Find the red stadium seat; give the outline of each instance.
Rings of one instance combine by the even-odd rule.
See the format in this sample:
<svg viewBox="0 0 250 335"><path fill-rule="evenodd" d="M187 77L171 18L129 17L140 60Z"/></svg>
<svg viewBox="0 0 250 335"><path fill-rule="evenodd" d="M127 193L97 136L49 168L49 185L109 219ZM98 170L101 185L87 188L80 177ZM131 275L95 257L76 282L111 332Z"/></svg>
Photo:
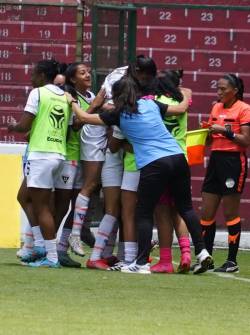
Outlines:
<svg viewBox="0 0 250 335"><path fill-rule="evenodd" d="M7 5L0 5L0 20L13 21L28 21L32 18L33 21L38 22L48 21L49 22L55 22L55 17L57 22L75 22L76 16L76 10L74 7L54 6L39 6L17 5L11 5L5 4Z"/></svg>
<svg viewBox="0 0 250 335"><path fill-rule="evenodd" d="M21 30L18 35L10 36L9 40L12 41L28 42L30 43L38 41L39 42L58 44L59 43L75 43L76 29L76 24L74 23L61 22L57 23L51 22L30 22L32 21L27 22L23 21L23 23L19 23L17 28Z"/></svg>
<svg viewBox="0 0 250 335"><path fill-rule="evenodd" d="M18 64L31 64L38 61L42 59L48 59L55 58L62 62L70 63L74 61L75 57L75 44L53 44L33 43L29 43L3 42L0 46L0 58L3 64L9 64L11 63L15 64L18 58Z"/></svg>
<svg viewBox="0 0 250 335"><path fill-rule="evenodd" d="M28 86L24 86L4 85L0 85L0 104L1 108L0 110L2 110L2 108L12 107L23 106L26 102L29 93L32 87Z"/></svg>
<svg viewBox="0 0 250 335"><path fill-rule="evenodd" d="M30 65L23 65L7 64L3 65L2 63L0 70L0 85L16 85L17 83L21 85L29 85L30 83L31 72L32 66Z"/></svg>

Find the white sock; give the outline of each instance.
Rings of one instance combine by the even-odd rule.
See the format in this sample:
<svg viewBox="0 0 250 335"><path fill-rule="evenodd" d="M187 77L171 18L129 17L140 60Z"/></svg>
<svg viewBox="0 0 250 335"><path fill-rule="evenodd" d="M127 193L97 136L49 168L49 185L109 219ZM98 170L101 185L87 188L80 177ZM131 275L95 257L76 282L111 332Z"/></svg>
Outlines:
<svg viewBox="0 0 250 335"><path fill-rule="evenodd" d="M24 236L24 240L23 249L24 250L28 252L29 252L33 249L34 243L34 239L32 229L29 223L28 223L25 228Z"/></svg>
<svg viewBox="0 0 250 335"><path fill-rule="evenodd" d="M108 214L105 214L101 222L100 223L96 237L95 244L92 253L89 260L94 261L100 259L111 232L117 219L115 217Z"/></svg>
<svg viewBox="0 0 250 335"><path fill-rule="evenodd" d="M67 252L69 245L68 241L71 231L71 229L69 228L63 228L62 231L60 238L60 240L57 246L57 250L60 251Z"/></svg>
<svg viewBox="0 0 250 335"><path fill-rule="evenodd" d="M117 257L120 261L124 261L124 242L119 242L118 244L118 248Z"/></svg>
<svg viewBox="0 0 250 335"><path fill-rule="evenodd" d="M138 251L138 243L136 242L124 242L124 251L125 257L124 255L125 261L126 262L131 263L136 259Z"/></svg>
<svg viewBox="0 0 250 335"><path fill-rule="evenodd" d="M117 235L119 225L120 224L116 221L113 228L111 232L108 240L103 252L101 256L103 258L107 258L112 256L113 254L114 249L116 241Z"/></svg>
<svg viewBox="0 0 250 335"><path fill-rule="evenodd" d="M81 232L82 224L83 226L85 218L88 208L89 201L90 199L88 197L84 196L80 193L79 193L76 200L75 207L73 223L72 231L72 235L79 236L80 236Z"/></svg>
<svg viewBox="0 0 250 335"><path fill-rule="evenodd" d="M44 240L45 244L46 254L47 259L55 263L59 262L58 261L57 249L56 244L56 239L51 239L53 240Z"/></svg>
<svg viewBox="0 0 250 335"><path fill-rule="evenodd" d="M35 226L31 228L33 233L34 239L34 246L43 247L45 246L44 239L41 232L40 227L41 226Z"/></svg>

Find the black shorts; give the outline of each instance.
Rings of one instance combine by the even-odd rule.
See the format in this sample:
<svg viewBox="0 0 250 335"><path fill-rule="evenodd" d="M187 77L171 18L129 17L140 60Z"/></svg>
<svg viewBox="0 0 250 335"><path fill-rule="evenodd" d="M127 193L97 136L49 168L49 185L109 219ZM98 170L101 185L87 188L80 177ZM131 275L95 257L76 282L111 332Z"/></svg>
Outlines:
<svg viewBox="0 0 250 335"><path fill-rule="evenodd" d="M247 158L245 153L236 152L214 151L211 154L205 177L202 188L202 192L211 193L221 195L228 195L236 193L242 193L247 175Z"/></svg>

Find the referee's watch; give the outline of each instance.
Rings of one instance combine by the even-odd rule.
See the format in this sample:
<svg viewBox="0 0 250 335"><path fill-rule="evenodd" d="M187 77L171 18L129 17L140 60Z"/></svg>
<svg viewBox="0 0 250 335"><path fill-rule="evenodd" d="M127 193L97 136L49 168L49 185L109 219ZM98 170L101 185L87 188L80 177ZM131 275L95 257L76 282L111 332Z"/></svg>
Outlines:
<svg viewBox="0 0 250 335"><path fill-rule="evenodd" d="M226 138L230 140L234 140L236 136L236 134L231 130L230 129L226 129L225 136Z"/></svg>

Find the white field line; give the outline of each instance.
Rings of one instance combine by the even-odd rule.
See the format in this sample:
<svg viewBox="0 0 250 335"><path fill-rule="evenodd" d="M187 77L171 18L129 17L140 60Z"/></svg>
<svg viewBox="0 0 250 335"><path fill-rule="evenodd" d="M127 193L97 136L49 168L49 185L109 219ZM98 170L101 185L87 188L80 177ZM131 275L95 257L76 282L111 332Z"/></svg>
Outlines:
<svg viewBox="0 0 250 335"><path fill-rule="evenodd" d="M236 276L234 274L228 273L209 272L206 273L210 274L215 275L222 278L231 279L245 282L250 283L250 279ZM173 262L174 265L179 265L179 263L174 261ZM155 257L153 258L159 259L159 257Z"/></svg>
<svg viewBox="0 0 250 335"><path fill-rule="evenodd" d="M250 283L250 279L236 276L234 274L226 273L208 272L214 275L218 275L216 276L221 277L223 278L236 280Z"/></svg>

